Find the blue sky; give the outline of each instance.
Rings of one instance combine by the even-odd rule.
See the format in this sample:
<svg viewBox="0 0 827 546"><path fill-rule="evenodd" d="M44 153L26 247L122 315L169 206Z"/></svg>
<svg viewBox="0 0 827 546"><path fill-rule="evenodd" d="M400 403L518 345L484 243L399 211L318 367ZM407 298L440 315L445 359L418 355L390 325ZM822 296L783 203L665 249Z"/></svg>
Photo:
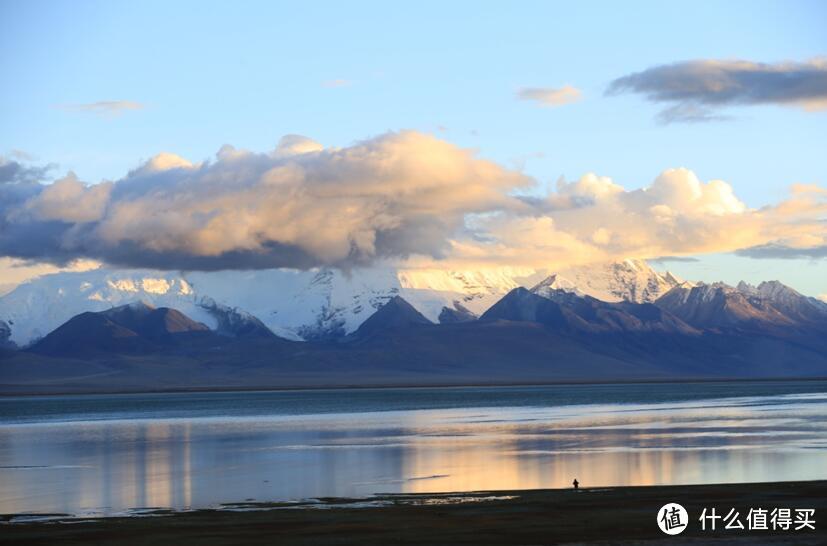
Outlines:
<svg viewBox="0 0 827 546"><path fill-rule="evenodd" d="M806 61L827 54L827 5L823 2L452 2L421 2L404 6L385 2L334 3L216 2L4 2L0 2L0 65L5 76L0 98L0 155L22 150L40 163L57 163L56 176L70 170L87 182L118 178L158 152L171 151L195 162L211 157L224 144L257 151L271 150L283 134L301 133L327 146L342 146L392 130L411 129L432 134L510 168L520 168L544 185L596 171L629 189L647 186L664 168L691 168L701 180L725 179L748 206L758 207L785 199L791 183L827 184L827 113L769 105L726 108L727 122L658 124L655 117L662 108L637 94L603 95L613 79L658 65L693 59L742 59L757 62ZM521 87L580 88L583 98L576 103L549 109L515 97ZM789 261L711 257L701 264L730 282L751 267L786 268ZM807 274L791 275L797 288L815 294L827 292L823 260L808 260ZM106 117L71 106L114 100L139 102L144 108ZM701 266L676 263L669 268L701 275Z"/></svg>

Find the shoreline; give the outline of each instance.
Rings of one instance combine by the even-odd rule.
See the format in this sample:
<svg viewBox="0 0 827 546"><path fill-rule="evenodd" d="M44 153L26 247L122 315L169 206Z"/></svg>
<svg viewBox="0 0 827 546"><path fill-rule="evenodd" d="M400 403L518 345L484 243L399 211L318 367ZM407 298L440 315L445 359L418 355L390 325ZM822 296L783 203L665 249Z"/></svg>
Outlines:
<svg viewBox="0 0 827 546"><path fill-rule="evenodd" d="M300 503L244 502L188 511L150 510L128 516L54 518L48 521L10 523L7 514L0 529L0 543L29 544L164 544L179 541L211 545L240 544L318 545L327 544L502 544L635 543L664 540L670 543L783 544L819 544L827 542L827 480L809 481L671 486L646 486L566 489L521 490L377 495L365 498L328 498ZM722 517L733 507L745 523L750 508L814 509L815 530L723 530L720 521L716 532L701 530L698 518L704 508L715 508ZM690 521L686 531L675 538L662 533L656 523L659 508L670 501L680 503L688 510Z"/></svg>
<svg viewBox="0 0 827 546"><path fill-rule="evenodd" d="M68 391L43 392L35 391L8 392L3 390L4 385L0 383L0 398L66 396L133 395L208 393L234 393L238 392L249 393L334 391L355 390L430 389L483 388L601 385L694 384L725 383L820 382L827 381L827 377L785 377L734 378L674 378L664 379L660 378L646 379L586 381L519 382L513 383L481 383L401 384L353 385L305 386L245 387L202 387L138 390Z"/></svg>

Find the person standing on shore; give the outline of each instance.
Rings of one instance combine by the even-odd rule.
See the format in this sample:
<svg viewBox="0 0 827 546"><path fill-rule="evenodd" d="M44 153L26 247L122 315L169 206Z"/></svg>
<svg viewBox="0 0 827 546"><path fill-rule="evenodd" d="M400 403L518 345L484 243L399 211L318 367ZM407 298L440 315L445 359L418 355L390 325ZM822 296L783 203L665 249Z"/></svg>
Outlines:
<svg viewBox="0 0 827 546"><path fill-rule="evenodd" d="M574 489L577 490L579 487L579 483L577 479L575 478L572 483Z"/></svg>

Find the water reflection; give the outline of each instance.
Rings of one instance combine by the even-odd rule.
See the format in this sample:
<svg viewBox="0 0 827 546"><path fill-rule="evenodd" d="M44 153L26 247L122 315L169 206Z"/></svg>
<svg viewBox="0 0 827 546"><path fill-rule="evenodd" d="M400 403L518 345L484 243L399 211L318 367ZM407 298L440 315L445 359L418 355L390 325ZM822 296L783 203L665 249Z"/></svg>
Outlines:
<svg viewBox="0 0 827 546"><path fill-rule="evenodd" d="M429 492L568 487L575 475L584 486L639 485L784 480L825 478L827 395L752 398L657 405L587 406L547 408L486 408L238 418L94 421L53 424L0 425L0 512L114 513L133 507L196 507L236 501L300 499L327 496L361 496L381 492Z"/></svg>

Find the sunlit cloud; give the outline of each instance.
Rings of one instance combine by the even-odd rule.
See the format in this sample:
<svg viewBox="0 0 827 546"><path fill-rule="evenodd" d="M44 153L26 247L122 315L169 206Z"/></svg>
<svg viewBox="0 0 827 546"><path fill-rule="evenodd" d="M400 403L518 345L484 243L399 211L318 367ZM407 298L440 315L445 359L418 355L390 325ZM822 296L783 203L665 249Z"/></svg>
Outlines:
<svg viewBox="0 0 827 546"><path fill-rule="evenodd" d="M22 260L10 258L0 258L0 296L10 291L23 282L38 276L64 271L85 271L98 268L102 265L98 262L90 260L79 260L68 264L64 267L58 267L52 264Z"/></svg>
<svg viewBox="0 0 827 546"><path fill-rule="evenodd" d="M812 248L827 246L827 224L822 220L827 211L827 200L824 189L816 186L793 186L789 198L781 203L759 209L748 208L735 194L732 186L721 180L701 181L689 169L670 169L662 173L648 186L634 190L627 190L607 177L588 174L573 182L561 180L555 189L543 197L526 200L531 212L521 210L518 214L508 211L481 216L471 220L475 237L455 238L450 256L469 265L491 263L537 267L575 265L625 258L662 259L666 255L673 261L687 256L759 249L767 245L784 249L791 254L806 254Z"/></svg>
<svg viewBox="0 0 827 546"><path fill-rule="evenodd" d="M641 188L629 190L608 177L589 173L573 181L561 179L551 191L517 170L506 168L436 137L412 131L385 134L341 148L328 148L302 135L285 135L276 148L264 153L223 146L211 161L194 163L169 151L148 159L116 181L88 184L71 172L49 184L36 180L41 170L0 162L0 256L59 264L85 258L122 266L192 270L334 267L346 269L390 261L417 267L457 268L513 266L542 268L559 267L626 258L679 260L700 254L734 252L754 257L824 256L827 248L827 189L814 185L792 185L787 200L758 209L748 207L725 180L701 181L690 169L667 169Z"/></svg>
<svg viewBox="0 0 827 546"><path fill-rule="evenodd" d="M544 107L556 107L577 102L582 99L582 94L580 90L570 85L566 85L560 88L522 88L517 91L517 97L522 100L532 101Z"/></svg>
<svg viewBox="0 0 827 546"><path fill-rule="evenodd" d="M523 206L509 191L532 184L530 179L437 138L412 131L385 134L344 148L326 149L310 139L295 134L284 137L277 148L263 154L223 146L212 163L193 164L172 153L159 154L114 183L83 184L72 173L52 184L6 184L0 199L0 255L59 263L83 257L121 265L177 269L234 269L280 267L305 268L322 265L350 267L386 258L404 258L415 253L440 259L450 249L449 238L462 227L466 215Z"/></svg>

